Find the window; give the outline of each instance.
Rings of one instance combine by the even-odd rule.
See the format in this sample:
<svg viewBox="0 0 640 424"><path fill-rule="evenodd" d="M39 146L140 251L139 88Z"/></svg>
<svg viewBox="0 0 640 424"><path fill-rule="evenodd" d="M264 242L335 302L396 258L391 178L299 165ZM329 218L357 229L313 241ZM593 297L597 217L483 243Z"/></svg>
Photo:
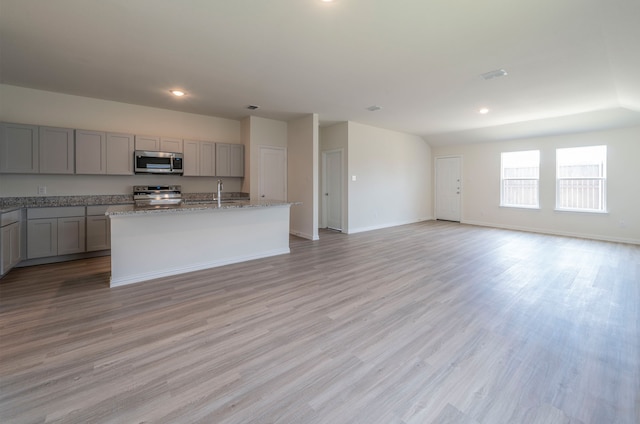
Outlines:
<svg viewBox="0 0 640 424"><path fill-rule="evenodd" d="M606 212L606 160L607 150L606 146L592 146L588 147L566 148L556 150L557 167L556 172L556 209L563 210L602 212Z"/></svg>
<svg viewBox="0 0 640 424"><path fill-rule="evenodd" d="M501 206L532 208L539 208L539 173L540 153L538 149L532 151L510 152L503 152L501 155Z"/></svg>

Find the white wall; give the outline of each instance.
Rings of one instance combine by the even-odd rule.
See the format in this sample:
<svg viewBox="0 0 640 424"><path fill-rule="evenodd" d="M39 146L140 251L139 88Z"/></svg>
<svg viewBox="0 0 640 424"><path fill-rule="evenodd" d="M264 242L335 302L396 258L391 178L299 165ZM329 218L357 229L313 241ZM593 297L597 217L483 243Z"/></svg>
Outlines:
<svg viewBox="0 0 640 424"><path fill-rule="evenodd" d="M288 152L287 156L288 166L288 201L293 202L302 202L302 205L295 205L291 207L291 233L309 239L318 240L318 203L319 181L318 163L319 141L318 118L317 114L312 114L302 118L294 120L288 122L287 140Z"/></svg>
<svg viewBox="0 0 640 424"><path fill-rule="evenodd" d="M327 127L322 127L319 132L320 138L319 173L320 171L320 186L318 199L319 205L319 221L321 229L327 227L326 218L323 214L323 174L322 153L327 151L336 150L342 150L344 168L343 171L342 202L342 226L343 232L347 233L349 228L348 217L348 171L347 167L349 150L348 149L348 122L344 122Z"/></svg>
<svg viewBox="0 0 640 424"><path fill-rule="evenodd" d="M431 148L422 138L414 135L378 128L352 122L348 122L348 224L348 232L353 233L432 219L432 167ZM356 182L350 178L355 175Z"/></svg>
<svg viewBox="0 0 640 424"><path fill-rule="evenodd" d="M640 243L640 137L640 127L616 130L489 143L433 147L433 156L459 155L463 156L462 222L473 224L607 240ZM608 213L602 214L555 211L555 149L560 148L604 144L608 146L608 170L607 193ZM540 210L500 208L500 154L505 151L541 150L540 187Z"/></svg>
<svg viewBox="0 0 640 424"><path fill-rule="evenodd" d="M155 135L233 143L241 143L240 121L233 120L89 98L62 94L0 84L0 121L116 132ZM36 196L38 185L45 185L49 195L116 194L130 193L133 184L155 184L162 177L161 183L181 184L185 192L213 191L215 187L215 177L137 176L82 176L24 175L2 174L0 178L0 196ZM241 179L225 179L225 191L237 191L241 189Z"/></svg>
<svg viewBox="0 0 640 424"><path fill-rule="evenodd" d="M245 152L247 156L245 170L249 168L249 172L245 174L245 187L247 187L251 198L255 199L259 199L259 188L260 146L282 147L287 148L287 122L251 116L243 120L243 138L247 144L248 148Z"/></svg>

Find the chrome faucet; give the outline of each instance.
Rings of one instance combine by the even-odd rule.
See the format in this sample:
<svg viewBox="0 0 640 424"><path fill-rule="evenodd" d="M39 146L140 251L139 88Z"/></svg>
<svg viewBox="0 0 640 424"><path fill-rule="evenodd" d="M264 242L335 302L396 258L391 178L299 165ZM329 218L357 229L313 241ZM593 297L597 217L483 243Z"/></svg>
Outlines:
<svg viewBox="0 0 640 424"><path fill-rule="evenodd" d="M223 187L223 183L222 180L217 180L217 198L218 206L222 205L221 204L221 200Z"/></svg>

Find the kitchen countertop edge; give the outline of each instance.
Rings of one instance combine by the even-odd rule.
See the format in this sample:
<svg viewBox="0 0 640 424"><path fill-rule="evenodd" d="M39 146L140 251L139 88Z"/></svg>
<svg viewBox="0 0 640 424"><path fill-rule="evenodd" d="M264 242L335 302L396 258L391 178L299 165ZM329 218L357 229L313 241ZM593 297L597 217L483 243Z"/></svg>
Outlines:
<svg viewBox="0 0 640 424"><path fill-rule="evenodd" d="M240 201L225 203L223 202L220 206L216 203L183 203L179 206L167 207L137 207L133 205L116 205L112 206L107 209L106 215L111 216L136 215L155 214L172 214L184 212L195 211L234 209L261 208L268 207L290 206L302 204L299 202L293 202L271 201L265 200L263 201Z"/></svg>

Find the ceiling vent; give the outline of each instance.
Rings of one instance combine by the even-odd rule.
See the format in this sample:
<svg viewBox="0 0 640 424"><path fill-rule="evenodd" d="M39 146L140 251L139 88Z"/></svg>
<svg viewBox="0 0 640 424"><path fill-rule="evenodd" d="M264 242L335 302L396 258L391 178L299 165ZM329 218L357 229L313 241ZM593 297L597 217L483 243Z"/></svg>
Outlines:
<svg viewBox="0 0 640 424"><path fill-rule="evenodd" d="M491 71L481 74L481 75L485 80L489 80L494 78L501 77L508 75L506 71L503 69L498 69L496 70Z"/></svg>
<svg viewBox="0 0 640 424"><path fill-rule="evenodd" d="M256 105L249 105L248 104L247 109L252 110L256 110L260 107Z"/></svg>
<svg viewBox="0 0 640 424"><path fill-rule="evenodd" d="M376 105L373 105L369 107L366 109L372 112L377 111L382 109L381 107Z"/></svg>

